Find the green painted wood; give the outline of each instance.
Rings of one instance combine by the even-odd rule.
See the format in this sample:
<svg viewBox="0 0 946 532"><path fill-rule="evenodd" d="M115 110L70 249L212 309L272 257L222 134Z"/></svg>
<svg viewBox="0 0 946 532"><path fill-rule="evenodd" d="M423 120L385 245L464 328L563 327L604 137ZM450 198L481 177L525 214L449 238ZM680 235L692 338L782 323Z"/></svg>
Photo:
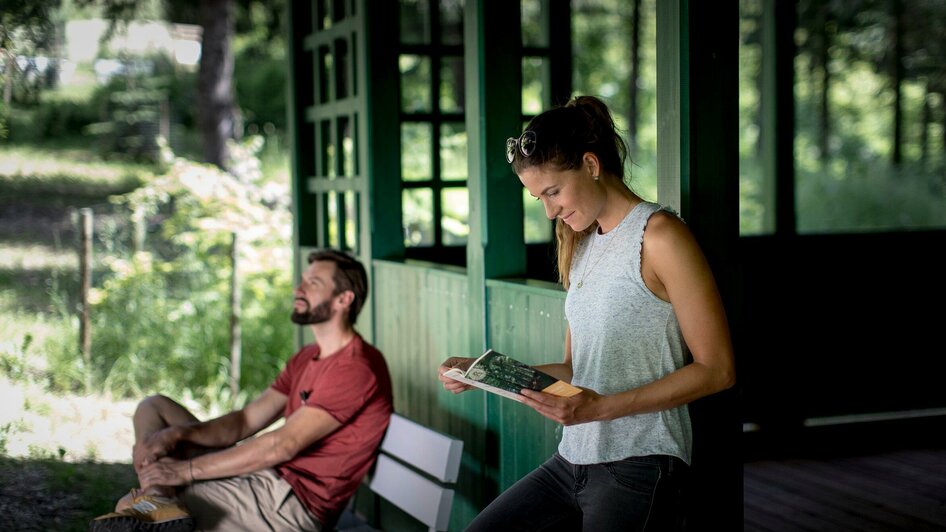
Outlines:
<svg viewBox="0 0 946 532"><path fill-rule="evenodd" d="M376 325L376 344L384 354L389 366L394 384L395 410L408 418L463 440L464 452L451 520L450 530L462 530L486 503L483 497L484 450L487 440L499 437L487 432L484 418L485 404L484 393L472 392L455 396L443 390L437 376L437 367L448 356L472 356L480 354L469 350L469 339L472 333L469 315L468 278L454 269L376 260L374 266L377 289L375 303L378 314Z"/></svg>
<svg viewBox="0 0 946 532"><path fill-rule="evenodd" d="M521 95L521 27L519 6L483 0L470 0L465 3L464 20L464 57L466 76L466 126L468 138L468 185L470 205L469 215L470 231L467 244L468 300L471 334L467 337L468 353L480 353L485 350L489 341L485 282L487 278L523 275L526 268L521 185L505 159L504 140L520 131ZM483 406L487 433L497 436L486 440L481 457L486 466L479 496L484 500L490 500L498 494L501 463L497 443L504 438L498 416L493 415L487 398Z"/></svg>
<svg viewBox="0 0 946 532"><path fill-rule="evenodd" d="M314 103L314 87L311 73L312 55L310 51L305 50L304 42L312 30L312 14L313 4L311 0L295 0L287 4L288 36L288 127L293 146L315 147L315 133L312 124L307 121L306 110ZM307 155L308 150L293 149L291 155L293 207L295 215L293 227L293 239L294 249L304 246L317 245L316 197L307 190L306 181L309 176L314 174L314 159ZM295 271L296 279L300 272Z"/></svg>
<svg viewBox="0 0 946 532"><path fill-rule="evenodd" d="M312 65L312 55L304 49L304 41L312 30L312 1L293 0L286 5L287 20L288 94L288 132L293 146L314 146L314 128L306 121L305 110L312 104L314 97L313 78L304 65ZM304 247L317 244L316 198L306 189L305 179L314 173L314 159L306 156L304 150L292 149L290 155L292 196L294 217L293 230L293 281L298 284L304 267ZM305 328L297 328L294 334L295 343L298 347L311 340L305 336Z"/></svg>
<svg viewBox="0 0 946 532"><path fill-rule="evenodd" d="M549 282L550 287L542 288L529 284L498 281L489 281L487 295L490 320L489 327L492 348L532 365L559 362L563 360L565 331L564 304L565 292ZM499 433L499 465L498 477L500 491L504 490L549 458L556 450L561 437L561 425L546 419L528 407L498 396L490 395L490 415L498 418L495 424Z"/></svg>
<svg viewBox="0 0 946 532"><path fill-rule="evenodd" d="M467 248L468 266L472 278L492 278L523 275L525 268L525 248L523 236L523 213L521 201L521 185L505 159L505 140L520 131L521 91L509 89L518 86L521 79L520 26L519 10L509 4L472 0L465 3L465 52L467 121L469 164L470 224L471 230ZM482 300L483 287L476 288Z"/></svg>
<svg viewBox="0 0 946 532"><path fill-rule="evenodd" d="M369 179L366 194L371 206L364 209L363 224L367 229L365 249L370 249L372 258L385 259L399 259L404 257L404 238L402 226L399 107L399 76L397 52L398 33L398 4L394 2L372 2L361 0L357 3L361 13L365 13L366 30L356 42L359 61L364 67L358 71L358 79L364 80L363 91L366 101L366 112L359 115L358 128L363 133L365 141L358 146L360 161Z"/></svg>
<svg viewBox="0 0 946 532"><path fill-rule="evenodd" d="M543 7L543 11L548 13L549 35L553 37L549 41L550 75L550 97L552 105L564 105L571 98L573 67L571 45L572 47L571 30L571 9L568 2L561 2L549 1Z"/></svg>
<svg viewBox="0 0 946 532"><path fill-rule="evenodd" d="M773 158L776 203L775 212L775 231L780 236L796 235L794 138L795 130L795 101L794 94L795 74L794 65L796 50L794 36L797 23L797 1L787 1L775 2L774 6L765 5L769 11L774 11L774 18L778 22L774 27L774 64L773 97L769 100L775 108L775 122Z"/></svg>
<svg viewBox="0 0 946 532"><path fill-rule="evenodd" d="M657 101L658 133L657 150L658 189L658 202L672 207L681 213L681 166L683 127L686 112L684 95L685 87L681 87L684 74L681 70L681 2L677 0L657 2L656 10L657 66Z"/></svg>
<svg viewBox="0 0 946 532"><path fill-rule="evenodd" d="M658 168L661 172L658 190L660 202L676 206L688 222L710 263L726 307L732 308L736 271L733 267L738 231L738 4L678 0L658 3L657 20L658 44ZM694 438L691 478L694 490L707 496L691 499L688 522L698 529L734 529L740 526L742 485L738 439L741 433L736 392L728 391L690 404Z"/></svg>

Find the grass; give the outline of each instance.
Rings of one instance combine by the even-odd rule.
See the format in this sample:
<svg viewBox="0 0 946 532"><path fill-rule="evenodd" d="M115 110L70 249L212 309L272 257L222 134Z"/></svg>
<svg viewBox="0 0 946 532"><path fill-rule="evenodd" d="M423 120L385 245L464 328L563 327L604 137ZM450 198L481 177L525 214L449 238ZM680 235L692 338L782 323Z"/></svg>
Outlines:
<svg viewBox="0 0 946 532"><path fill-rule="evenodd" d="M16 460L0 457L0 510L6 530L30 530L87 531L89 521L97 516L111 511L117 499L136 483L133 467L126 464L70 463L51 458L43 458L28 460Z"/></svg>
<svg viewBox="0 0 946 532"><path fill-rule="evenodd" d="M5 195L29 195L36 199L42 198L44 194L65 195L78 200L101 197L130 191L154 176L153 166L137 163L104 161L86 147L71 146L66 144L44 146L20 145L6 146L0 154L0 191Z"/></svg>

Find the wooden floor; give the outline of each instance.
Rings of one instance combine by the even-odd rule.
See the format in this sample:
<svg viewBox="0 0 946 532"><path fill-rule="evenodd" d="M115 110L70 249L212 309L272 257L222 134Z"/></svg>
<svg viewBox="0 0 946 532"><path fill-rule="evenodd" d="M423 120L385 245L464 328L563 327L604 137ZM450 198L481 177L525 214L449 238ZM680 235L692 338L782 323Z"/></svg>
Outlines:
<svg viewBox="0 0 946 532"><path fill-rule="evenodd" d="M822 452L817 452L817 445L808 445L794 456L784 448L775 456L750 458L744 462L744 531L946 531L946 448L934 432L896 445L847 445L844 440L836 441ZM888 442L897 439L886 433ZM921 445L922 438L931 445Z"/></svg>

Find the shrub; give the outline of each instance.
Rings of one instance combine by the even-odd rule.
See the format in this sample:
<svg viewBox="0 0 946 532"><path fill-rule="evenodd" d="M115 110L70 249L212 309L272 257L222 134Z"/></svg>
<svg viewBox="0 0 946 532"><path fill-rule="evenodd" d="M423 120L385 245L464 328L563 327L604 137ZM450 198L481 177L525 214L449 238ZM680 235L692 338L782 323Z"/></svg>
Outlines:
<svg viewBox="0 0 946 532"><path fill-rule="evenodd" d="M159 392L212 404L229 403L229 302L231 233L239 232L242 305L243 367L241 385L245 396L263 390L272 380L293 348L292 325L289 320L291 281L290 219L287 190L273 197L271 187L264 187L255 155L262 143L254 138L244 146L231 149L239 158L232 166L242 172L235 177L214 167L175 157L166 173L131 193L115 198L115 202L144 217L152 233L146 249L130 256L106 259L109 272L101 287L93 290L92 381L120 396L134 397Z"/></svg>

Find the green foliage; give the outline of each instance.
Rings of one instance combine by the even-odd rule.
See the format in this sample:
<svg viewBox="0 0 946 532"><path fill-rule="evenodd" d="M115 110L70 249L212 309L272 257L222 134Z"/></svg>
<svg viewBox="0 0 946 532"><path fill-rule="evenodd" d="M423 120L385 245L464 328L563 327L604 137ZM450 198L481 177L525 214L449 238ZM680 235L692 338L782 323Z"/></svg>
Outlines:
<svg viewBox="0 0 946 532"><path fill-rule="evenodd" d="M193 398L207 405L229 401L229 302L231 233L239 233L242 301L243 355L242 387L248 395L258 393L269 384L293 348L291 325L288 319L291 289L290 223L286 193L274 194L262 179L255 154L262 146L258 138L244 146L233 146L235 176L205 165L178 158L171 163L169 171L138 190L115 199L160 228L146 250L125 258L110 258L106 263L110 272L102 287L93 292L93 380L118 395L135 397L158 392Z"/></svg>
<svg viewBox="0 0 946 532"><path fill-rule="evenodd" d="M872 165L853 165L849 168L833 168L828 171L809 171L801 167L797 172L797 203L804 208L798 219L798 232L803 233L888 231L902 229L940 229L946 226L946 191L938 174L925 173L916 165L907 165L898 169L878 160Z"/></svg>
<svg viewBox="0 0 946 532"><path fill-rule="evenodd" d="M237 98L243 112L245 122L249 132L262 131L266 124L272 124L277 130L285 131L287 118L286 97L287 71L284 53L264 54L250 50L236 57L234 74Z"/></svg>
<svg viewBox="0 0 946 532"><path fill-rule="evenodd" d="M287 126L286 90L287 84L287 64L285 38L281 21L285 6L284 0L264 4L256 2L237 3L237 32L233 44L235 58L234 79L236 93L247 129L252 134L263 131L269 123L279 131L285 131Z"/></svg>
<svg viewBox="0 0 946 532"><path fill-rule="evenodd" d="M7 110L5 104L0 99L0 141L5 141L8 135L8 131L6 126L7 122Z"/></svg>
<svg viewBox="0 0 946 532"><path fill-rule="evenodd" d="M98 146L103 154L109 154L140 161L157 161L160 155L158 143L162 122L170 124L173 116L183 115L188 123L193 123L193 103L192 92L185 90L170 59L162 54L154 54L141 58L123 57L123 61L128 67L129 74L115 77L95 92L88 106L95 109L105 120L87 124L83 131L98 138ZM146 73L133 73L136 65L145 67Z"/></svg>

